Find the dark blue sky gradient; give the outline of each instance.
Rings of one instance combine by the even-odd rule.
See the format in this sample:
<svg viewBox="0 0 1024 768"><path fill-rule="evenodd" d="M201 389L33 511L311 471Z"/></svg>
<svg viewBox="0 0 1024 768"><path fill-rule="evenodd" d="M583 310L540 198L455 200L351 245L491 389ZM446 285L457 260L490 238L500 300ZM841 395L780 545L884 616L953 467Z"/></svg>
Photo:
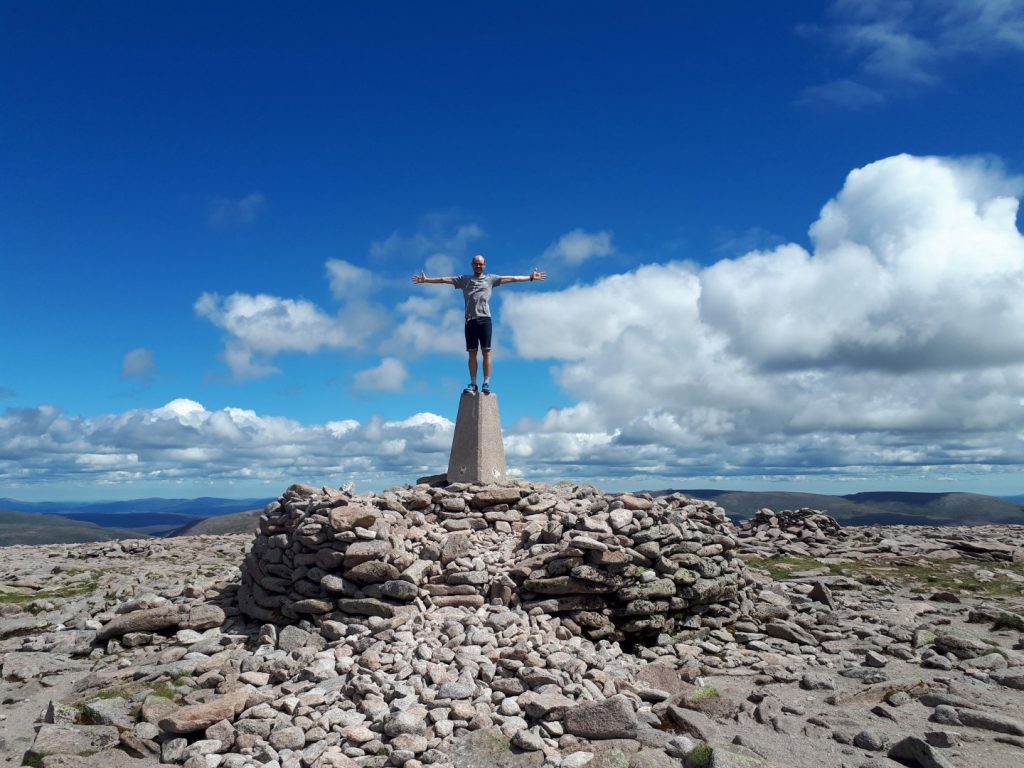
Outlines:
<svg viewBox="0 0 1024 768"><path fill-rule="evenodd" d="M202 292L268 294L333 306L323 263L344 258L392 280L382 294L391 306L412 295L407 276L424 265L422 255L372 257L372 245L395 233L412 237L428 218L483 227L486 237L471 247L487 253L493 272L522 273L537 265L546 248L571 229L614 232L615 255L551 273L550 290L655 262L686 259L703 264L788 240L809 246L807 229L852 169L896 153L997 156L1011 175L1024 173L1020 98L1024 72L1018 52L976 50L934 60L929 84L866 74L859 56L834 44L826 30L836 17L825 5L801 2L453 2L242 3L236 2L36 2L0 2L0 322L0 360L32 360L0 372L0 387L15 392L0 408L53 404L82 416L160 405L175 397L190 397L211 408L233 405L314 422L376 413L399 419L411 411L403 396L349 393L351 375L380 361L376 350L281 355L279 376L236 384L227 380L221 332L192 309ZM424 410L443 411L448 380L463 379L461 361L411 361ZM842 79L858 79L880 94L878 103L856 110L813 101L807 89ZM571 405L540 362L520 362L506 376L529 382L543 408ZM120 374L124 353L139 346L153 351L160 375L150 382L125 381ZM258 193L265 201L251 221L212 219L217 204ZM510 406L511 419L530 412Z"/></svg>

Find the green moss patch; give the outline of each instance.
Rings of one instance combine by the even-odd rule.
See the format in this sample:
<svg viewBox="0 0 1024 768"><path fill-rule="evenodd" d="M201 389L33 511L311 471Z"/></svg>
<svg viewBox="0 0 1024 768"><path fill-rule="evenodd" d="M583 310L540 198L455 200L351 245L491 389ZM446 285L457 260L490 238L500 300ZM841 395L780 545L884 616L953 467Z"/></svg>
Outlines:
<svg viewBox="0 0 1024 768"><path fill-rule="evenodd" d="M66 599L77 597L95 592L99 582L98 577L86 581L68 585L64 587L52 590L42 590L27 592L23 590L9 591L0 591L0 603L24 604L39 600Z"/></svg>
<svg viewBox="0 0 1024 768"><path fill-rule="evenodd" d="M692 701L699 701L703 699L720 697L720 692L713 686L705 686L698 688L690 694L688 698Z"/></svg>
<svg viewBox="0 0 1024 768"><path fill-rule="evenodd" d="M1024 563L994 563L960 558L951 560L936 561L925 558L901 558L840 562L820 561L810 557L788 556L758 557L745 555L743 559L749 567L766 572L775 580L798 578L799 572L813 569L823 571L829 576L841 576L870 585L901 584L919 592L965 590L973 594L996 597L1015 597L1021 595L1022 585L1013 576L1024 577ZM975 575L978 570L995 571L994 578L979 578Z"/></svg>
<svg viewBox="0 0 1024 768"><path fill-rule="evenodd" d="M687 765L691 768L709 768L713 753L713 749L706 744L700 744L692 751L687 756Z"/></svg>

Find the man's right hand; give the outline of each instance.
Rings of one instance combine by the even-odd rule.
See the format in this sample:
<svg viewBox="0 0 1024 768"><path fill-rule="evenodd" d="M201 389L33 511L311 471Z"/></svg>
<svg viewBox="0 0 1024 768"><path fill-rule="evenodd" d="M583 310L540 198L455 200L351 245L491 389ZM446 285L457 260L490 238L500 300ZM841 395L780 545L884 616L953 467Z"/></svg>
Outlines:
<svg viewBox="0 0 1024 768"><path fill-rule="evenodd" d="M421 284L426 282L426 277L424 272L422 272L412 276L412 281L417 284Z"/></svg>

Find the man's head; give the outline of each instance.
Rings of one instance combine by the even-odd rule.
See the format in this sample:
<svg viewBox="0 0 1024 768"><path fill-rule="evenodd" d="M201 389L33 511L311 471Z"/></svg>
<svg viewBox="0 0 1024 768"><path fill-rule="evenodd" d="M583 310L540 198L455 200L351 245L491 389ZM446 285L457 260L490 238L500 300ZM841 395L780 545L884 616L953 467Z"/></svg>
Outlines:
<svg viewBox="0 0 1024 768"><path fill-rule="evenodd" d="M472 267L475 275L479 275L483 274L486 264L485 258L480 254L476 254L472 260Z"/></svg>

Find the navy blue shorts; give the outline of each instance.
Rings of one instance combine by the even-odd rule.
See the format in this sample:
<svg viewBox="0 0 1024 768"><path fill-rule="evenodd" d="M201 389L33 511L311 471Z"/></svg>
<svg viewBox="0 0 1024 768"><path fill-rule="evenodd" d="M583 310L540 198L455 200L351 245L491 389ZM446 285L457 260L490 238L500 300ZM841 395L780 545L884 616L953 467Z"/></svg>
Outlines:
<svg viewBox="0 0 1024 768"><path fill-rule="evenodd" d="M465 335L467 351L476 351L478 347L486 351L491 349L492 325L491 318L474 318L466 321L465 328Z"/></svg>

